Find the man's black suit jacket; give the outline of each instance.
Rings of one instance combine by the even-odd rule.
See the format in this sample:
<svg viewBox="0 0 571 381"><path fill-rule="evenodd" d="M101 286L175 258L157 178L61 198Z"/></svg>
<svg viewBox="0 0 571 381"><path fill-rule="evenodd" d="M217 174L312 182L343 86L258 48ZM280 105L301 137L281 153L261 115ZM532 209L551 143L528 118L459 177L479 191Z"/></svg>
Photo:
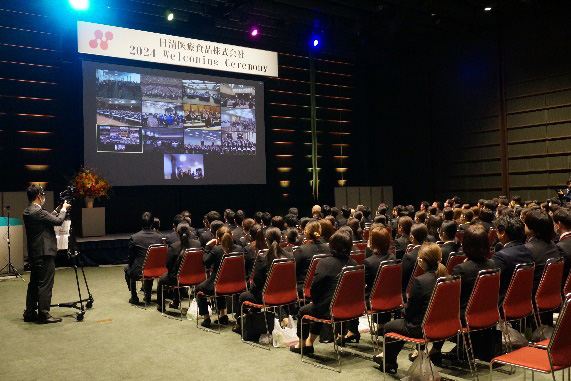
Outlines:
<svg viewBox="0 0 571 381"><path fill-rule="evenodd" d="M62 212L58 213L55 211L50 213L37 204L31 204L24 210L23 217L27 237L28 259L34 259L45 255L54 256L57 254L57 242L55 234L54 226L62 226L66 214Z"/></svg>
<svg viewBox="0 0 571 381"><path fill-rule="evenodd" d="M402 289L403 297L406 293L406 291L414 270L417 262L420 245L416 245L409 253L404 254L402 261Z"/></svg>
<svg viewBox="0 0 571 381"><path fill-rule="evenodd" d="M294 253L294 257L296 262L296 276L298 285L303 285L305 281L310 265L312 259L314 255L321 254L329 254L330 252L329 245L320 240L316 240L314 241L310 241L298 247Z"/></svg>
<svg viewBox="0 0 571 381"><path fill-rule="evenodd" d="M534 285L533 289L534 295L538 287L547 261L552 258L556 258L560 257L560 252L556 245L552 242L547 242L533 237L524 245L531 251L534 264L535 262Z"/></svg>
<svg viewBox="0 0 571 381"><path fill-rule="evenodd" d="M516 265L526 263L532 263L533 261L532 254L528 248L521 242L513 241L505 245L502 250L495 252L492 258L496 265L501 270L500 277L499 303L500 307L503 303L504 298L512 278Z"/></svg>
<svg viewBox="0 0 571 381"><path fill-rule="evenodd" d="M129 242L128 251L128 260L129 270L128 275L132 278L140 278L142 275L142 269L147 251L150 245L155 244L161 244L163 236L161 234L150 228L143 228L142 230L132 235Z"/></svg>
<svg viewBox="0 0 571 381"><path fill-rule="evenodd" d="M477 278L479 271L498 268L493 260L484 258L486 259L477 262L469 260L459 264L454 267L452 275L457 275L461 276L460 312L463 319L465 315L465 310L468 304Z"/></svg>
<svg viewBox="0 0 571 381"><path fill-rule="evenodd" d="M458 244L454 241L450 241L443 243L441 247L442 257L442 264L446 265L451 252L458 252L459 248Z"/></svg>
<svg viewBox="0 0 571 381"><path fill-rule="evenodd" d="M351 258L340 258L331 256L323 259L318 263L312 283L310 290L311 290L312 302L315 307L314 312L317 317L328 317L330 314L330 305L339 279L339 275L344 266L354 266L358 264Z"/></svg>
<svg viewBox="0 0 571 381"><path fill-rule="evenodd" d="M402 259L406 251L407 246L411 243L410 240L410 236L408 235L404 235L404 234L394 240L395 249L396 251L396 255L397 259Z"/></svg>
<svg viewBox="0 0 571 381"><path fill-rule="evenodd" d="M564 259L565 263L564 272L563 284L565 283L570 272L571 266L571 234L567 234L556 244L559 250L561 255Z"/></svg>
<svg viewBox="0 0 571 381"><path fill-rule="evenodd" d="M389 253L382 255L378 255L374 253L369 257L364 260L365 272L365 279L366 285L365 292L365 296L367 300L369 299L381 262L391 260L395 260L396 258L394 254Z"/></svg>

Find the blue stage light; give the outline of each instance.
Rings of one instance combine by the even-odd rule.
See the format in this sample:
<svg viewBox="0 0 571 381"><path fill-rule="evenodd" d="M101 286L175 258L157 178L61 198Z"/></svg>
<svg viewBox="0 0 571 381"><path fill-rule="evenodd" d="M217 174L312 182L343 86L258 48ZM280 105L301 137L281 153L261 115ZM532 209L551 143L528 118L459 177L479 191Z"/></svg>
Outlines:
<svg viewBox="0 0 571 381"><path fill-rule="evenodd" d="M317 47L319 44L319 39L315 38L313 40L313 47Z"/></svg>
<svg viewBox="0 0 571 381"><path fill-rule="evenodd" d="M87 10L89 7L89 0L68 0L69 4L74 10L83 11Z"/></svg>

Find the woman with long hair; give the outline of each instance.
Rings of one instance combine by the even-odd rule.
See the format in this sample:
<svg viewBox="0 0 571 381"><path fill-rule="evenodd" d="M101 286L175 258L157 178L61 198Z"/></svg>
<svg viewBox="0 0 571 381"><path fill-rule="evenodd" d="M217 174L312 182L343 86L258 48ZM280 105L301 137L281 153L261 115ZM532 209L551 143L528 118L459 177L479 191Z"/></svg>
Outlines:
<svg viewBox="0 0 571 381"><path fill-rule="evenodd" d="M206 268L210 268L210 274L206 280L196 286L196 293L200 291L207 295L213 295L216 276L222 260L223 256L235 252L242 253L243 251L240 246L235 245L230 229L225 226L223 226L216 231L216 238L211 240L206 244L204 257L203 261ZM197 299L199 313L204 319L201 325L208 328L212 324L208 310L207 299L203 296L199 296ZM227 325L229 321L226 311L226 301L224 297L218 297L217 304L220 311L220 321L214 321L215 324Z"/></svg>
<svg viewBox="0 0 571 381"><path fill-rule="evenodd" d="M301 297L303 293L303 288L309 267L312 259L314 255L330 253L329 245L323 242L321 238L322 232L320 222L314 220L307 223L304 229L304 233L307 240L304 244L300 245L294 253L294 255L296 262L296 273L298 293Z"/></svg>
<svg viewBox="0 0 571 381"><path fill-rule="evenodd" d="M162 299L162 290L165 285L177 285L177 275L181 262L184 257L184 252L192 247L191 236L191 228L187 223L183 222L176 227L176 232L179 239L178 241L169 246L166 263L166 267L168 271L159 278L157 288L157 309L162 312L164 309L164 302ZM178 308L179 302L178 297L178 293L175 293L173 303L169 306L172 308Z"/></svg>
<svg viewBox="0 0 571 381"><path fill-rule="evenodd" d="M246 277L248 281L249 279L256 259L259 252L268 248L266 241L264 237L264 233L263 226L259 224L253 224L249 231L250 242L244 249L245 254L246 272Z"/></svg>
<svg viewBox="0 0 571 381"><path fill-rule="evenodd" d="M259 254L256 258L253 271L251 286L250 290L241 293L235 306L236 315L240 314L242 304L246 301L262 304L263 289L267 279L268 273L274 260L282 258L293 258L293 255L280 247L281 231L278 227L269 227L266 232L266 236L265 240L268 246L268 250ZM241 333L241 328L240 315L236 320L236 325L233 329L234 332Z"/></svg>
<svg viewBox="0 0 571 381"><path fill-rule="evenodd" d="M392 332L415 338L423 338L422 323L428 307L437 279L440 277L448 275L446 268L441 262L441 249L436 243L426 242L421 245L419 252L417 261L419 266L426 272L422 275L412 279L410 295L408 299L407 306L404 311L404 318L391 321L385 324L384 331L386 333ZM404 344L403 340L402 341L387 342L385 348L385 353L378 355L373 358L376 363L383 367L383 357L385 355L386 369L380 369L390 373L395 374L398 367L397 361L397 357Z"/></svg>

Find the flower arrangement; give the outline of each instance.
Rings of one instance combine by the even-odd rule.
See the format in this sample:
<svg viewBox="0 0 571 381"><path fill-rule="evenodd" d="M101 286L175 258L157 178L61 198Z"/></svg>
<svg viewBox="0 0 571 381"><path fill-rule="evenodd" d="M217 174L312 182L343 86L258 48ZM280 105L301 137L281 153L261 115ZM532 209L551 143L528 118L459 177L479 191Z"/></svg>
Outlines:
<svg viewBox="0 0 571 381"><path fill-rule="evenodd" d="M89 167L83 167L73 175L72 182L73 186L75 186L77 195L87 198L93 198L93 199L107 196L111 186L109 182L99 174L95 168Z"/></svg>

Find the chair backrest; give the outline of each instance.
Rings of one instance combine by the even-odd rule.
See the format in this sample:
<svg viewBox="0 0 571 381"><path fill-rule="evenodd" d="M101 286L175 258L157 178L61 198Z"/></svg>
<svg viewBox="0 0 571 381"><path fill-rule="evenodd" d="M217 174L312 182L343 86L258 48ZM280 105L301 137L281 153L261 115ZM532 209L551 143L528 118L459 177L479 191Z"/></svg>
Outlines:
<svg viewBox="0 0 571 381"><path fill-rule="evenodd" d="M415 245L413 244L408 244L406 248L406 253L408 253L412 251L413 250Z"/></svg>
<svg viewBox="0 0 571 381"><path fill-rule="evenodd" d="M456 335L460 331L462 327L460 319L460 303L461 283L459 275L458 276L442 277L437 279L428 308L423 321L423 331L425 339L430 340L442 340Z"/></svg>
<svg viewBox="0 0 571 381"><path fill-rule="evenodd" d="M539 311L551 310L559 307L562 302L561 287L564 268L564 263L563 258L559 257L557 258L552 258L547 261L543 272L542 277L535 296L536 305Z"/></svg>
<svg viewBox="0 0 571 381"><path fill-rule="evenodd" d="M496 324L500 319L498 304L500 283L500 269L493 269L491 270L482 270L479 272L465 313L467 325L471 330L483 329Z"/></svg>
<svg viewBox="0 0 571 381"><path fill-rule="evenodd" d="M451 252L448 258L446 265L447 270L449 274L452 274L454 267L459 264L464 262L467 258L464 254L455 252Z"/></svg>
<svg viewBox="0 0 571 381"><path fill-rule="evenodd" d="M364 240L368 240L369 238L370 233L370 229L369 228L365 230L364 230L363 234L363 238Z"/></svg>
<svg viewBox="0 0 571 381"><path fill-rule="evenodd" d="M401 308L403 304L402 293L402 269L400 260L381 261L370 296L370 303L372 311L393 311Z"/></svg>
<svg viewBox="0 0 571 381"><path fill-rule="evenodd" d="M294 246L294 245L287 242L280 242L280 244L279 244L281 248L284 248L290 246Z"/></svg>
<svg viewBox="0 0 571 381"><path fill-rule="evenodd" d="M184 258L180 265L177 277L179 285L190 286L196 285L207 279L206 278L206 272L203 260L204 251L200 249L187 249L184 254Z"/></svg>
<svg viewBox="0 0 571 381"><path fill-rule="evenodd" d="M515 269L503 302L503 310L505 320L516 320L521 319L530 315L533 313L532 296L534 273L535 264L531 263L524 264L518 264Z"/></svg>
<svg viewBox="0 0 571 381"><path fill-rule="evenodd" d="M553 366L566 368L571 366L571 311L569 306L571 303L571 294L566 294L562 309L552 335L547 349Z"/></svg>
<svg viewBox="0 0 571 381"><path fill-rule="evenodd" d="M359 243L354 243L354 246L358 248L360 251L364 251L365 250L367 246L367 242L361 242Z"/></svg>
<svg viewBox="0 0 571 381"><path fill-rule="evenodd" d="M317 254L312 257L305 281L304 285L303 292L304 299L311 299L311 294L310 289L315 273L317 265L321 259L331 256L330 254Z"/></svg>
<svg viewBox="0 0 571 381"><path fill-rule="evenodd" d="M455 236L456 240L460 242L461 244L463 240L464 232L462 231L457 231L456 235Z"/></svg>
<svg viewBox="0 0 571 381"><path fill-rule="evenodd" d="M281 305L290 304L296 302L298 297L297 290L296 276L295 259L282 258L273 260L263 290L263 301L266 306L277 305Z"/></svg>
<svg viewBox="0 0 571 381"><path fill-rule="evenodd" d="M563 295L567 295L567 294L571 293L571 271L570 271L567 277L563 290Z"/></svg>
<svg viewBox="0 0 571 381"><path fill-rule="evenodd" d="M408 281L406 293L407 298L410 296L412 281L415 278L425 273L424 269L418 265L418 261L416 261L414 266L415 266L412 274L410 279Z"/></svg>
<svg viewBox="0 0 571 381"><path fill-rule="evenodd" d="M491 248L497 235L497 230L493 228L491 228L489 232L489 245Z"/></svg>
<svg viewBox="0 0 571 381"><path fill-rule="evenodd" d="M364 262L366 255L364 251L354 251L350 253L350 258L351 258L356 261L358 265L362 265Z"/></svg>
<svg viewBox="0 0 571 381"><path fill-rule="evenodd" d="M366 307L364 295L365 291L365 272L363 264L356 266L347 266L342 269L330 307L330 311L332 319L337 320L347 320L357 318L363 315L366 311Z"/></svg>
<svg viewBox="0 0 571 381"><path fill-rule="evenodd" d="M239 293L246 290L246 286L245 261L243 253L231 253L224 255L217 273L215 283L215 293L221 295L229 295Z"/></svg>
<svg viewBox="0 0 571 381"><path fill-rule="evenodd" d="M386 226L385 225L385 229L389 232L389 234L392 238L392 231L393 231L392 227Z"/></svg>
<svg viewBox="0 0 571 381"><path fill-rule="evenodd" d="M151 244L148 249L143 266L142 274L144 278L159 278L163 273L167 272L166 264L167 254L168 249L167 245L159 244Z"/></svg>

